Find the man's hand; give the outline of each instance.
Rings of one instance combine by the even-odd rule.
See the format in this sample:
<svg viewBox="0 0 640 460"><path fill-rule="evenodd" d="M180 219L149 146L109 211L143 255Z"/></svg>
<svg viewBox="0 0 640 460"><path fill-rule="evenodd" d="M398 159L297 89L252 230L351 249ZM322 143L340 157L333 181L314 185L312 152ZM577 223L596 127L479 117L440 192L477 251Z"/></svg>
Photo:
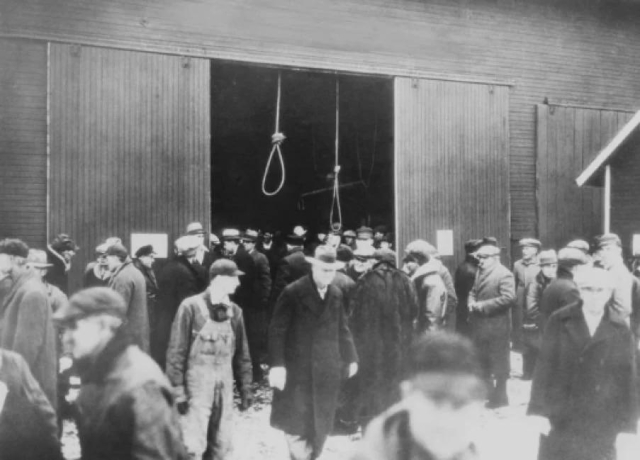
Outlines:
<svg viewBox="0 0 640 460"><path fill-rule="evenodd" d="M240 411L245 411L250 408L253 404L254 400L254 397L250 389L242 392L241 397Z"/></svg>
<svg viewBox="0 0 640 460"><path fill-rule="evenodd" d="M353 362L349 364L348 373L348 378L350 378L354 376L357 373L358 369L358 363L354 362Z"/></svg>
<svg viewBox="0 0 640 460"><path fill-rule="evenodd" d="M286 382L286 371L285 367L272 367L269 372L269 383L272 388L275 388L281 391L284 389Z"/></svg>
<svg viewBox="0 0 640 460"><path fill-rule="evenodd" d="M528 418L530 423L534 430L545 436L549 434L551 427L549 420L545 417L539 416L529 416Z"/></svg>

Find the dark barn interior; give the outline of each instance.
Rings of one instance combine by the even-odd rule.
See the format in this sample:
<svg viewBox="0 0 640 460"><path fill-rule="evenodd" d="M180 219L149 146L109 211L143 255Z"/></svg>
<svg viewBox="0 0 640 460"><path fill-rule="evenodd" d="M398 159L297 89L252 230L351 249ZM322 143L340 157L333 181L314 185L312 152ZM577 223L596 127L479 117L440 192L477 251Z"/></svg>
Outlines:
<svg viewBox="0 0 640 460"><path fill-rule="evenodd" d="M336 101L336 79L339 87L339 178L343 228L355 228L362 224L392 226L394 221L393 178L393 81L389 79L270 68L212 61L211 135L212 139L212 229L216 231L228 225L287 231L294 225L302 224L315 231L329 229L335 157ZM279 72L281 76L280 131L287 137L281 146L286 172L285 185L277 195L269 197L262 194L262 179L272 145L271 137L275 129L277 91ZM266 183L266 191L273 191L278 187L281 177L280 163L276 155L271 165Z"/></svg>

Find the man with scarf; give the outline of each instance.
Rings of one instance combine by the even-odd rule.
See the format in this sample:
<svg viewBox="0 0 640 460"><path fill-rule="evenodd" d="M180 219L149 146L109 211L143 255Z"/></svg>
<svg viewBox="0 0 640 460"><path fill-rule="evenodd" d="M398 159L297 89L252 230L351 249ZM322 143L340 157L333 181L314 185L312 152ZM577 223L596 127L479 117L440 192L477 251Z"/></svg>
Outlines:
<svg viewBox="0 0 640 460"><path fill-rule="evenodd" d="M83 290L72 296L68 305L57 311L54 317L64 329L63 342L72 355L82 380L82 385L76 403L78 407L78 429L82 458L110 460L133 459L183 460L187 458L182 442L177 413L170 385L157 364L133 342L129 328L123 327L127 317L127 305L118 293L108 288L96 287Z"/></svg>
<svg viewBox="0 0 640 460"><path fill-rule="evenodd" d="M185 299L180 306L173 324L167 356L166 372L173 387L179 411L182 415L181 422L186 446L191 459L223 460L232 455L234 374L236 376L241 399L241 409L246 410L252 405L253 398L250 386L252 374L250 357L242 309L229 299L240 284L238 277L243 274L232 260L220 259L211 264L210 271L212 277L209 287L204 293Z"/></svg>

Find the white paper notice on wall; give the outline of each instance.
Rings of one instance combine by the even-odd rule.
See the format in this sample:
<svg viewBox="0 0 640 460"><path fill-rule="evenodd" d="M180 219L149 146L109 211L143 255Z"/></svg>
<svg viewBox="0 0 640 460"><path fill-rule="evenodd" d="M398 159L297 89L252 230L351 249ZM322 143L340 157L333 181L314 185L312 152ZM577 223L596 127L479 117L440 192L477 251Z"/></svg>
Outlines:
<svg viewBox="0 0 640 460"><path fill-rule="evenodd" d="M640 255L640 234L634 234L632 240L632 253L635 257L635 255Z"/></svg>
<svg viewBox="0 0 640 460"><path fill-rule="evenodd" d="M132 233L131 236L131 246L130 250L132 257L141 246L152 245L157 257L160 258L168 258L168 234Z"/></svg>
<svg viewBox="0 0 640 460"><path fill-rule="evenodd" d="M437 230L437 247L438 251L441 256L453 256L454 254L453 234L453 230Z"/></svg>

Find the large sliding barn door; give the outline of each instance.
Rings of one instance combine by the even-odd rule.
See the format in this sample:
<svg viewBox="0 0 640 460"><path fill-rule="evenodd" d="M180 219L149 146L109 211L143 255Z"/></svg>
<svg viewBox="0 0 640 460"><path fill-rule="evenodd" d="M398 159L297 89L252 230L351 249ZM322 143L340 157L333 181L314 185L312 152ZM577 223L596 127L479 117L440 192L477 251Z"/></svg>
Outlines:
<svg viewBox="0 0 640 460"><path fill-rule="evenodd" d="M398 236L398 250L402 252L407 243L416 238L426 239L435 245L437 230L453 230L454 257L443 257L443 261L452 268L464 258L463 244L467 239L494 235L504 247L509 247L509 176L508 87L452 82L396 78L395 85L396 225Z"/></svg>
<svg viewBox="0 0 640 460"><path fill-rule="evenodd" d="M106 237L119 236L128 247L131 233L159 233L168 235L171 253L171 241L182 233L189 221L198 220L208 227L210 210L210 73L208 60L108 49L52 44L50 55L50 132L51 138L50 237L60 232L70 233L81 247L71 275L73 287L78 287L84 265L94 257L94 247Z"/></svg>
<svg viewBox="0 0 640 460"><path fill-rule="evenodd" d="M537 161L536 159L539 236L545 247L560 248L572 239L580 238L589 240L603 231L602 222L602 188L578 187L575 180L602 149L632 116L631 112L543 105L537 105Z"/></svg>

